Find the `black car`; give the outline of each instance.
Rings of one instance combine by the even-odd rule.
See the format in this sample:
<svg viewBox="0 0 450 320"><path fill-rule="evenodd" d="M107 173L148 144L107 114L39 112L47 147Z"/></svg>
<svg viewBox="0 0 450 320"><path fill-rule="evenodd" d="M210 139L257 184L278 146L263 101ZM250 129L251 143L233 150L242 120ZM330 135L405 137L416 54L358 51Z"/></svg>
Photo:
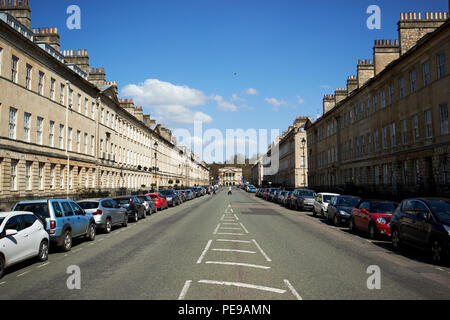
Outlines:
<svg viewBox="0 0 450 320"><path fill-rule="evenodd" d="M141 200L146 208L146 214L149 215L150 215L157 212L157 207L154 201L150 196L146 195L141 195L143 196L137 196L138 199ZM144 203L146 202L147 204ZM147 205L148 203L148 207Z"/></svg>
<svg viewBox="0 0 450 320"><path fill-rule="evenodd" d="M145 207L143 203L140 199L135 196L126 196L122 197L114 198L113 200L117 202L122 208L126 208L128 216L132 221L137 222L140 218L145 219L146 217L146 212Z"/></svg>
<svg viewBox="0 0 450 320"><path fill-rule="evenodd" d="M167 189L168 190L164 190L160 191L160 195L161 194L165 197L168 202L168 206L170 206L174 207L181 204L181 200L178 194L175 190Z"/></svg>
<svg viewBox="0 0 450 320"><path fill-rule="evenodd" d="M399 250L403 243L407 243L413 246L425 249L430 250L433 262L439 264L448 256L449 250L450 226L450 199L426 198L416 198L412 199L403 200L394 212L391 221L391 225L392 245Z"/></svg>
<svg viewBox="0 0 450 320"><path fill-rule="evenodd" d="M359 197L353 196L339 195L341 196L333 196L328 206L327 211L327 221L332 221L336 225L340 225L341 223L347 225L351 217L353 208L358 205L361 200Z"/></svg>

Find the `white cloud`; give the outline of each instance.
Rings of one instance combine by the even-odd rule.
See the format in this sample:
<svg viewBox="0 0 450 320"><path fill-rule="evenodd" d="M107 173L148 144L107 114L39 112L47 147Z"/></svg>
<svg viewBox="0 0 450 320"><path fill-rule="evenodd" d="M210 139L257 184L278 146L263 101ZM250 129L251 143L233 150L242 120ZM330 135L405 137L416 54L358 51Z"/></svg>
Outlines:
<svg viewBox="0 0 450 320"><path fill-rule="evenodd" d="M297 103L300 105L304 103L305 101L302 97L298 96L297 97Z"/></svg>
<svg viewBox="0 0 450 320"><path fill-rule="evenodd" d="M283 100L279 100L275 98L267 98L264 100L273 106L275 111L278 111L280 106L285 105L288 103Z"/></svg>
<svg viewBox="0 0 450 320"><path fill-rule="evenodd" d="M321 85L320 88L325 89L330 89L333 88L329 85Z"/></svg>
<svg viewBox="0 0 450 320"><path fill-rule="evenodd" d="M210 116L204 113L190 109L189 107L193 107L205 105L207 97L202 91L184 86L176 85L156 79L146 79L143 83L126 85L121 91L121 95L132 98L137 105L141 105L145 108L150 108L151 116L161 122L178 123L192 123L195 121L201 121L207 123L214 121Z"/></svg>
<svg viewBox="0 0 450 320"><path fill-rule="evenodd" d="M233 94L232 97L231 101L235 102L236 101L244 102L246 101L245 99L240 97L236 94Z"/></svg>
<svg viewBox="0 0 450 320"><path fill-rule="evenodd" d="M253 88L250 88L246 90L245 93L245 94L250 95L257 95L259 94L258 90L257 90Z"/></svg>
<svg viewBox="0 0 450 320"><path fill-rule="evenodd" d="M213 100L217 102L217 106L220 110L228 112L236 112L238 108L237 107L236 105L230 102L223 100L223 98L221 96L217 95L211 97Z"/></svg>

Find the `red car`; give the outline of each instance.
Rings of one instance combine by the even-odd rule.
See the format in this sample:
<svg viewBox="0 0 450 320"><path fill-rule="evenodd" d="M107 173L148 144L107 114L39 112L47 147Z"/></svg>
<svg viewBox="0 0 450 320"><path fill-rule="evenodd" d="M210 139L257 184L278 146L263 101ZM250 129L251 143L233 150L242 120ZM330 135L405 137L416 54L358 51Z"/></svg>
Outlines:
<svg viewBox="0 0 450 320"><path fill-rule="evenodd" d="M389 237L391 236L390 231L390 223L392 215L398 204L392 201L376 200L361 200L357 206L353 208L349 224L350 231L361 230L369 233L369 237L373 239L380 235L385 235Z"/></svg>
<svg viewBox="0 0 450 320"><path fill-rule="evenodd" d="M146 194L151 197L154 202L155 203L158 210L163 210L168 208L168 202L163 195L162 195L158 193L149 193L151 194Z"/></svg>

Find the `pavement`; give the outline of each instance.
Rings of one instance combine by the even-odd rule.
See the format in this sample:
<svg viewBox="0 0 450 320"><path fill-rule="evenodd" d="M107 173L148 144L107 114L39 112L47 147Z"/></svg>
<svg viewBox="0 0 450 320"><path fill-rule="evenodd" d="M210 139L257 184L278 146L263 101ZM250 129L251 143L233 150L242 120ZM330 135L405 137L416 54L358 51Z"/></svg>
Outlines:
<svg viewBox="0 0 450 320"><path fill-rule="evenodd" d="M426 253L409 250L395 252L387 240L370 240L363 234L353 235L344 228L329 226L308 212L293 211L265 201L243 191L235 189L230 197L223 191L214 196L205 196L185 203L180 206L159 212L125 228L115 228L111 234L98 234L95 241L75 240L71 253L66 253L51 248L48 262L39 263L32 260L7 269L0 283L0 299L89 300L276 300L317 300L450 299L450 267L431 264ZM80 289L70 290L68 285L71 275L67 269L72 266L80 267ZM380 273L379 282L374 281L373 269ZM380 285L375 289L370 284Z"/></svg>

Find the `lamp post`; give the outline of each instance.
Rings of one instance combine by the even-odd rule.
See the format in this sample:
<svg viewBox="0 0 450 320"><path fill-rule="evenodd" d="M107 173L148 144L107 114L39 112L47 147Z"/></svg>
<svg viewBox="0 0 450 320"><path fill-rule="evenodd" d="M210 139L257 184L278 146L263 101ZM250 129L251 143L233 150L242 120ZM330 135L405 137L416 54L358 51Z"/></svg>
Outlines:
<svg viewBox="0 0 450 320"><path fill-rule="evenodd" d="M303 186L306 187L306 162L305 153L306 139L304 138L302 138L301 143L302 143L303 157Z"/></svg>
<svg viewBox="0 0 450 320"><path fill-rule="evenodd" d="M159 192L158 180L157 173L158 170L157 165L157 154L158 144L156 140L154 144L155 154L155 168L154 168L156 184L156 192Z"/></svg>

